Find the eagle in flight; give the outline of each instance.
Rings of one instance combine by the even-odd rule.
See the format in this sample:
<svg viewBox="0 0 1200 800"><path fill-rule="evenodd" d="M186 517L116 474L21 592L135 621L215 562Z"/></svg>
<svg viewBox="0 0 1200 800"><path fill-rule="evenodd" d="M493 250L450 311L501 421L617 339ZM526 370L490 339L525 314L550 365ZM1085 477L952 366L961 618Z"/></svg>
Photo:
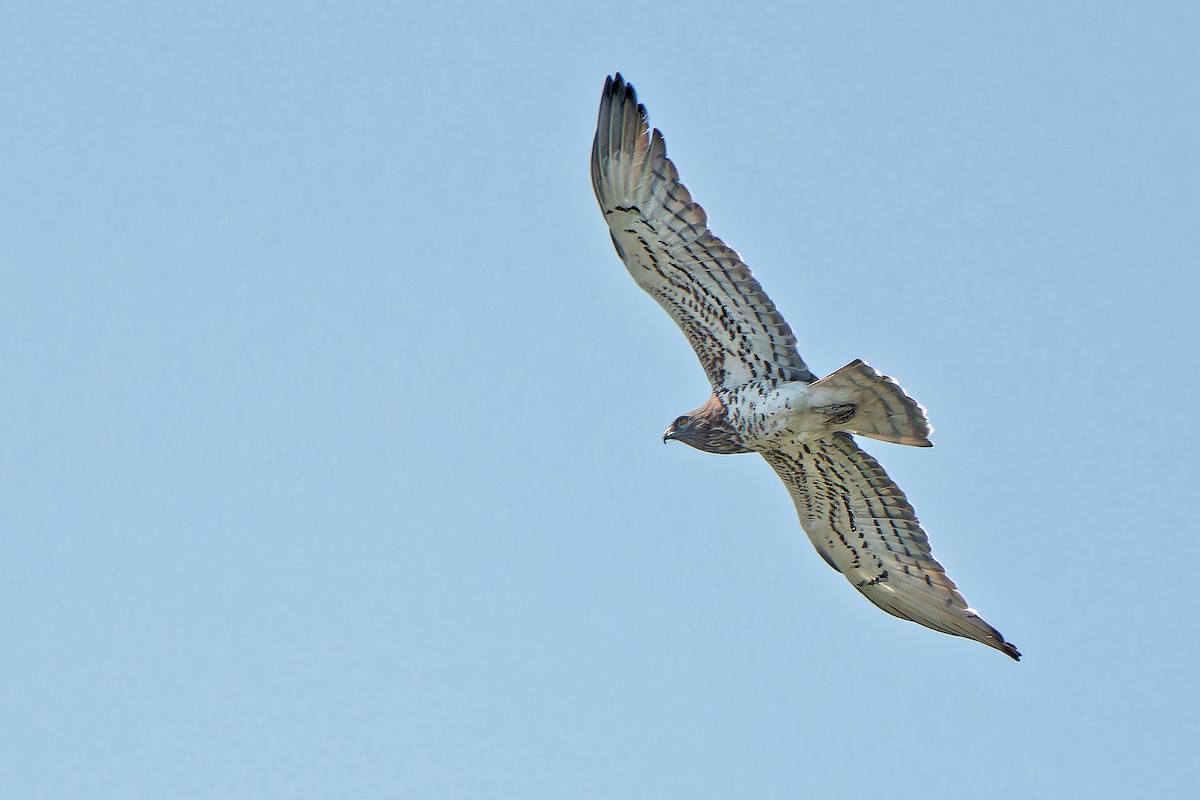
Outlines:
<svg viewBox="0 0 1200 800"><path fill-rule="evenodd" d="M662 437L718 454L759 452L777 473L791 494L802 526L820 555L875 605L893 615L945 633L977 640L1019 661L1019 650L971 609L937 560L906 496L872 457L859 448L852 434L905 445L928 447L931 429L922 407L893 380L858 360L819 380L800 357L793 332L736 252L709 231L706 215L681 182L659 130L649 131L645 107L638 103L634 88L618 74L605 80L591 158L592 183L617 252L636 282L661 305L685 333L710 381L714 392L700 408L676 418Z"/></svg>

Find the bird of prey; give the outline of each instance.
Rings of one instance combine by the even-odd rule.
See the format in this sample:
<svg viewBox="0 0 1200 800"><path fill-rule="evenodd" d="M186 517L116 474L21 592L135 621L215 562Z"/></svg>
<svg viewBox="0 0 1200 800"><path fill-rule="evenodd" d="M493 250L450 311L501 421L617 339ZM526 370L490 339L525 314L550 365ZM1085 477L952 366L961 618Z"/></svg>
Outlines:
<svg viewBox="0 0 1200 800"><path fill-rule="evenodd" d="M910 446L928 447L931 429L922 407L893 380L858 360L819 380L800 357L793 332L736 252L709 231L706 214L680 181L659 129L649 130L645 107L638 103L633 86L618 74L607 79L601 99L591 161L592 184L617 252L636 282L668 312L693 346L714 391L702 406L675 419L663 436L715 454L759 452L782 479L793 499L802 526L820 555L875 605L893 615L945 633L977 640L1019 661L1019 650L971 609L937 560L906 496L872 457L859 448L852 434Z"/></svg>

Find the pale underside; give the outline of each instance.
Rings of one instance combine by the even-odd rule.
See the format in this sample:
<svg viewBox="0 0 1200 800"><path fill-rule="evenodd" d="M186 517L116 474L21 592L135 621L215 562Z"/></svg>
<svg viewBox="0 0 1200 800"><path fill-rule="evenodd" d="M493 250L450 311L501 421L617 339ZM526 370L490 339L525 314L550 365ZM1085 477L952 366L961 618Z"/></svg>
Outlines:
<svg viewBox="0 0 1200 800"><path fill-rule="evenodd" d="M602 97L591 167L594 188L617 251L632 276L674 319L692 345L715 391L766 379L811 383L816 380L798 353L793 332L736 253L708 230L706 215L680 182L659 130L650 131L644 107L638 105L633 88L618 75L608 80ZM931 553L927 538L905 496L874 459L860 449L849 434L839 432L825 438L761 452L791 492L803 528L822 557L876 605L894 615L946 633L975 639L1019 659L1019 652L970 608Z"/></svg>

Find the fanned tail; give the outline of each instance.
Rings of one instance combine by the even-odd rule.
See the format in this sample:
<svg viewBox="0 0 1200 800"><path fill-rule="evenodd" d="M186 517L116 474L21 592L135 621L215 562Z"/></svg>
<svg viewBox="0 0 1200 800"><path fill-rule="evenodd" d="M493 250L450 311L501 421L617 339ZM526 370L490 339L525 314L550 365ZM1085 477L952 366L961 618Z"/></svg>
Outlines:
<svg viewBox="0 0 1200 800"><path fill-rule="evenodd" d="M899 444L922 447L932 446L929 436L932 430L922 406L906 394L895 380L882 374L861 360L856 360L812 385L814 391L825 390L831 402L829 407L848 416L842 430L868 437ZM853 413L840 411L844 405L853 405Z"/></svg>

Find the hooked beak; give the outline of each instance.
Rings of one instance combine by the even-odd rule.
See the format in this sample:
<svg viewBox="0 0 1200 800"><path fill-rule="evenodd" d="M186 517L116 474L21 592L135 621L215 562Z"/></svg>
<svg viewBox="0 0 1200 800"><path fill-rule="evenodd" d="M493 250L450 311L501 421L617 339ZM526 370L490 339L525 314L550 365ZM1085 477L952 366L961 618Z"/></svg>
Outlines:
<svg viewBox="0 0 1200 800"><path fill-rule="evenodd" d="M664 444L671 440L675 438L675 431L673 427L666 429L663 435L662 439Z"/></svg>

